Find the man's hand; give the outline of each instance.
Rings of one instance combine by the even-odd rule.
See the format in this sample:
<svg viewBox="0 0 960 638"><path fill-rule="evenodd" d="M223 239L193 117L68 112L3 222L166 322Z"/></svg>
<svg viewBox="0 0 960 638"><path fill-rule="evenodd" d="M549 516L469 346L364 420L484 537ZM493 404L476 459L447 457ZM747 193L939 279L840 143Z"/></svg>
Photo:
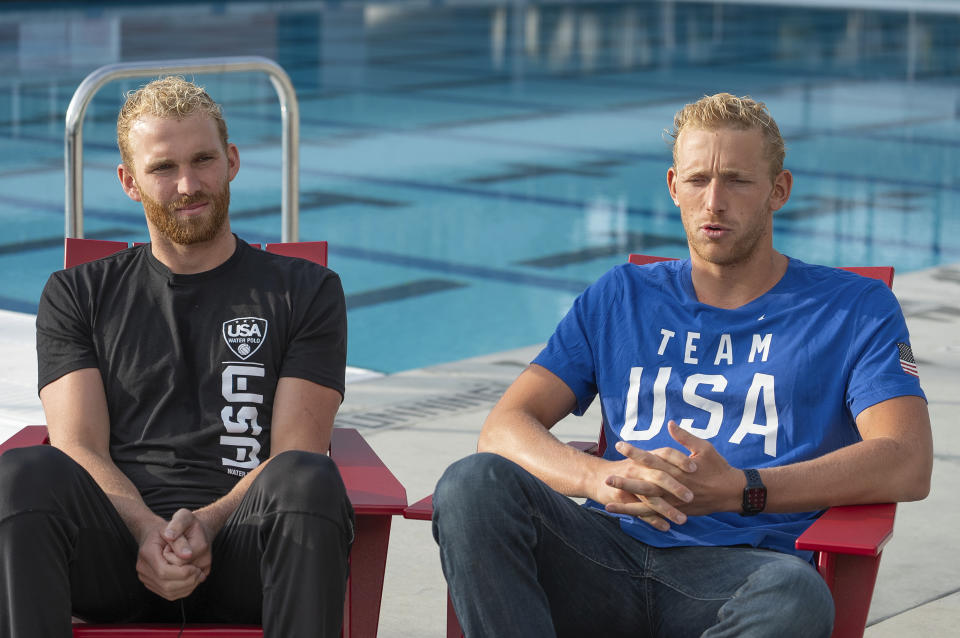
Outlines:
<svg viewBox="0 0 960 638"><path fill-rule="evenodd" d="M698 470L685 477L684 484L693 492L694 497L689 503L680 506L683 511L689 515L705 515L721 512L737 512L741 511L743 489L746 485L746 478L743 470L731 467L724 457L718 453L712 444L681 428L672 419L668 424L669 432L675 440L690 451L689 459L696 464Z"/></svg>
<svg viewBox="0 0 960 638"><path fill-rule="evenodd" d="M202 573L202 580L206 578L210 571L212 562L210 550L210 543L212 535L200 516L187 509L179 509L174 515L163 531L163 537L168 546L164 549L164 555L171 564L178 565L192 564L200 569Z"/></svg>
<svg viewBox="0 0 960 638"><path fill-rule="evenodd" d="M669 522L684 524L687 515L702 515L737 509L745 480L741 471L731 467L710 443L684 430L671 420L668 424L669 432L674 439L690 451L689 457L674 448L662 448L651 451L642 450L622 441L617 443L617 450L627 458L616 463L618 472L608 477L604 484L618 491L608 496L608 501L602 501L610 512L637 516L663 532L669 529Z"/></svg>
<svg viewBox="0 0 960 638"><path fill-rule="evenodd" d="M678 509L678 505L688 503L694 498L694 494L687 486L688 477L698 469L696 463L680 451L673 448L662 448L648 452L622 441L617 443L616 449L627 458L620 461L611 462L603 468L606 476L601 476L593 499L605 505L608 512L636 516L661 531L668 531L671 522L681 524L686 523L686 514Z"/></svg>
<svg viewBox="0 0 960 638"><path fill-rule="evenodd" d="M174 538L174 543L179 546L179 550L174 550L172 545L163 534L170 524L159 518L156 524L146 529L142 534L136 567L139 578L149 590L166 599L172 601L188 596L205 577L203 570L198 566L181 558L187 551L188 543L185 538ZM190 547L191 556L195 553Z"/></svg>

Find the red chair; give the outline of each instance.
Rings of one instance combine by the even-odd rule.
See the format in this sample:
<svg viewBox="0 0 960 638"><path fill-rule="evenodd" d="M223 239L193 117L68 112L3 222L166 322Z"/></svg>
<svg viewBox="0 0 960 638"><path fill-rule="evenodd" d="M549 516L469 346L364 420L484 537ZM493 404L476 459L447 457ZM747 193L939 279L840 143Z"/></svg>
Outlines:
<svg viewBox="0 0 960 638"><path fill-rule="evenodd" d="M813 551L818 571L829 586L835 603L835 620L832 638L862 638L865 627L882 551L892 536L896 507L896 503L831 507L819 517L797 540L795 545L798 550ZM844 267L843 269L868 277L880 280L892 287L894 271L893 267ZM431 520L433 511L431 495L406 508L403 515L406 519ZM448 594L447 603L447 638L459 638L463 635ZM597 443L575 442L569 443L588 453L601 455L606 447L604 430L601 426ZM640 265L669 260L674 258L630 254L629 263Z"/></svg>
<svg viewBox="0 0 960 638"><path fill-rule="evenodd" d="M329 453L337 465L346 486L356 517L355 538L350 557L350 571L345 602L342 636L346 638L374 638L377 633L387 550L392 516L402 514L407 504L405 489L355 429L334 428ZM74 622L73 635L78 638L223 638L263 637L262 629L258 627L233 625L188 625L181 635L179 625L99 625ZM67 238L65 245L65 268L107 256L127 247L125 242ZM305 258L326 266L327 242L300 242L291 244L267 244L267 250L279 254ZM13 448L49 443L45 426L27 426L0 445L0 453Z"/></svg>

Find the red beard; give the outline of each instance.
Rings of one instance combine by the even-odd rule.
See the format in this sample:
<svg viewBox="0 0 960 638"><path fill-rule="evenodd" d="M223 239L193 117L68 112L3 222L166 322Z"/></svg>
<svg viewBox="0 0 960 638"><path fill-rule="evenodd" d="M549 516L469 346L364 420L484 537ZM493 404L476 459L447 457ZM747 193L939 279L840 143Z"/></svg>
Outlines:
<svg viewBox="0 0 960 638"><path fill-rule="evenodd" d="M209 241L218 235L227 220L230 197L228 181L220 192L212 195L202 192L187 196L168 204L163 204L141 192L142 201L147 219L156 228L158 232L177 245L189 245ZM205 214L192 217L181 218L175 213L178 209L198 202L209 202L210 210Z"/></svg>

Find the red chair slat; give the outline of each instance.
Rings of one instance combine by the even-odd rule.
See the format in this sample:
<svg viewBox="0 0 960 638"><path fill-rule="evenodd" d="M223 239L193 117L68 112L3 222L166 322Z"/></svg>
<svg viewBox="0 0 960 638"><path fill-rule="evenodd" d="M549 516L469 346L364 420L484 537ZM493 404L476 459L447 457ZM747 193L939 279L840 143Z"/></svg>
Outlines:
<svg viewBox="0 0 960 638"><path fill-rule="evenodd" d="M324 266L327 266L328 244L326 241L316 241L312 242L278 243L267 244L266 249L268 252L293 257L297 257L309 260Z"/></svg>
<svg viewBox="0 0 960 638"><path fill-rule="evenodd" d="M65 238L64 268L69 268L74 266L106 257L128 247L128 243L118 241L74 238Z"/></svg>

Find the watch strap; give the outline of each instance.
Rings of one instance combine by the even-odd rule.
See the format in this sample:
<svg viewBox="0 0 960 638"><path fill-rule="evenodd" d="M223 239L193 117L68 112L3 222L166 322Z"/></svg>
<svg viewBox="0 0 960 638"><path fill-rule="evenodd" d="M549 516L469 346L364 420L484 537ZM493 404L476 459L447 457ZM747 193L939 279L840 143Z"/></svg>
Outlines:
<svg viewBox="0 0 960 638"><path fill-rule="evenodd" d="M745 516L751 516L763 511L765 507L767 492L759 473L756 469L743 469L747 482L746 486L743 491L742 504L742 510L741 514Z"/></svg>

